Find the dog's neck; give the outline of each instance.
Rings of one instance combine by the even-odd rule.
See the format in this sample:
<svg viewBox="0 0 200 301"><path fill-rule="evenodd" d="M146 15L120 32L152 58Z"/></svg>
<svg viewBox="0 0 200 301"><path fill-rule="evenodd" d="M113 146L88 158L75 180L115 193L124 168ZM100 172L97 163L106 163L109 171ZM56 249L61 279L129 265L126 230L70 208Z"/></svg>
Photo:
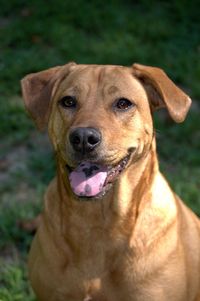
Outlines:
<svg viewBox="0 0 200 301"><path fill-rule="evenodd" d="M103 224L112 219L118 219L120 220L128 215L134 221L136 219L144 200L151 198L151 191L149 190L156 174L158 171L158 165L156 151L155 139L154 139L150 150L143 156L127 168L112 187L102 199L90 201L78 201L71 192L71 190L64 165L58 162L58 179L57 184L60 197L60 206L63 206L61 211L65 217L76 212L83 221L90 224L91 219L94 220L94 224Z"/></svg>

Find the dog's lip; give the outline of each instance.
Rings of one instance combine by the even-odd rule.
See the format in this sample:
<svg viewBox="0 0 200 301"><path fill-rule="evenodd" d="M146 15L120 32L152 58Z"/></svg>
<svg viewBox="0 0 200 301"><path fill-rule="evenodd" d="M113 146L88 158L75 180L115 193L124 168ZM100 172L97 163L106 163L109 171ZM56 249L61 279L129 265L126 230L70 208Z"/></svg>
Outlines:
<svg viewBox="0 0 200 301"><path fill-rule="evenodd" d="M126 168L133 154L135 153L136 149L137 148L131 148L128 150L128 154L116 164L114 165L107 165L108 174L107 175L105 182L103 186L103 190L98 194L95 196L78 196L78 198L84 200L99 199L105 195L108 190L112 187L112 185L115 181ZM66 164L66 169L67 169L70 174L76 167L70 167L70 166ZM95 164L99 164L99 163L91 161ZM105 164L101 164L104 165L105 167ZM78 163L81 164L81 162Z"/></svg>
<svg viewBox="0 0 200 301"><path fill-rule="evenodd" d="M113 183L115 180L121 173L126 167L130 159L132 152L129 152L128 155L126 155L123 159L119 161L117 165L113 166L109 166L108 170L108 174L104 185L105 186L109 183Z"/></svg>
<svg viewBox="0 0 200 301"><path fill-rule="evenodd" d="M91 163L104 166L107 166L108 174L108 176L111 176L115 172L121 173L125 168L130 159L130 158L135 152L136 148L132 147L134 148L129 148L127 153L128 153L125 157L116 163L112 165L106 164L105 163L98 160L93 160L87 159L89 160L83 160L86 161L91 162ZM77 163L76 166L71 166L66 163L66 168L69 173L76 169L77 166L83 162L81 161Z"/></svg>

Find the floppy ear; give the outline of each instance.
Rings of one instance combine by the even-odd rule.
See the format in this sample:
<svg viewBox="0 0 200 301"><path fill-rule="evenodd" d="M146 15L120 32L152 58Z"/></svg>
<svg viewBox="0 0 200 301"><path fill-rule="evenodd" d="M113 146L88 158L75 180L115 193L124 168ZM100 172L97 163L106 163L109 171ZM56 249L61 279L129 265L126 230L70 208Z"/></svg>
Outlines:
<svg viewBox="0 0 200 301"><path fill-rule="evenodd" d="M150 100L151 106L154 110L164 107L166 107L169 113L173 120L179 123L180 122L184 121L191 104L191 99L180 89L170 80L163 70L158 68L140 65L141 64L133 64L133 72L136 77L143 83L148 95Z"/></svg>
<svg viewBox="0 0 200 301"><path fill-rule="evenodd" d="M43 71L27 75L21 81L22 93L26 108L35 122L37 126L40 130L44 129L48 122L50 111L50 102L52 98L55 84L62 79L62 75L60 75L61 69L66 70L63 75L66 75L68 70L70 66L74 65L76 63L70 63L62 67L60 66L56 67Z"/></svg>

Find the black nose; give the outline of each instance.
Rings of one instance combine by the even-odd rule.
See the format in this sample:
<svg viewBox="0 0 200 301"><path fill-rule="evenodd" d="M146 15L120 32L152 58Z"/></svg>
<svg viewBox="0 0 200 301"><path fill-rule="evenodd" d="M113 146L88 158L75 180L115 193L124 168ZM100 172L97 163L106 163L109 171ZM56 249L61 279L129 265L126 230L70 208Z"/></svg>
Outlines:
<svg viewBox="0 0 200 301"><path fill-rule="evenodd" d="M75 151L77 151L83 153L91 152L93 150L98 146L101 141L101 133L97 130L95 128L85 127L80 127L71 131L69 138L71 144Z"/></svg>

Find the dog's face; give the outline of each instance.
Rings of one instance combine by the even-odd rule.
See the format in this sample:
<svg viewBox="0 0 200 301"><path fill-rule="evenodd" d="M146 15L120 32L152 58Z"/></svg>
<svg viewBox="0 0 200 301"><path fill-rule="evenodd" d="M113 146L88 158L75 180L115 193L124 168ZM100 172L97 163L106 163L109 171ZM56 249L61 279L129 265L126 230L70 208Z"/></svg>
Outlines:
<svg viewBox="0 0 200 301"><path fill-rule="evenodd" d="M129 164L134 159L142 154L149 146L152 140L153 130L149 103L147 95L144 88L131 72L131 68L104 66L76 66L60 84L54 99L49 121L49 132L56 151L62 159L70 171L73 171L70 178L76 194L84 196L99 196L103 194L114 181ZM93 171L94 179L86 180L88 192L84 193L84 188L78 189L76 183L76 177L83 175L85 169L87 174L88 170ZM106 173L100 175L100 171L93 168L100 168L101 172Z"/></svg>
<svg viewBox="0 0 200 301"><path fill-rule="evenodd" d="M131 73L131 69L120 67L84 66L77 66L61 83L55 97L49 121L49 130L52 141L56 149L60 154L65 162L72 168L76 167L78 163L87 160L106 165L115 165L132 152L141 153L145 147L151 142L153 129L149 103L145 90L139 82Z"/></svg>
<svg viewBox="0 0 200 301"><path fill-rule="evenodd" d="M141 66L130 67L69 64L63 67L51 69L25 79L23 87L25 100L28 99L27 95L32 89L33 84L38 86L38 90L43 99L43 107L38 106L38 113L41 117L37 117L37 109L33 110L36 114L36 121L42 125L42 120L48 119L49 134L59 159L65 167L74 193L80 197L96 198L102 196L116 180L122 172L147 152L150 148L153 136L153 129L151 111L156 108L166 105L172 117L178 121L183 120L191 102L185 94L173 85L164 73L156 69L162 79L163 73L168 86L159 88L159 77L156 83L157 74L152 77L144 73ZM175 91L182 100L182 105L177 104L182 110L174 106L165 94L169 93L169 88ZM35 101L29 97L29 106ZM156 68L146 67L152 69Z"/></svg>

